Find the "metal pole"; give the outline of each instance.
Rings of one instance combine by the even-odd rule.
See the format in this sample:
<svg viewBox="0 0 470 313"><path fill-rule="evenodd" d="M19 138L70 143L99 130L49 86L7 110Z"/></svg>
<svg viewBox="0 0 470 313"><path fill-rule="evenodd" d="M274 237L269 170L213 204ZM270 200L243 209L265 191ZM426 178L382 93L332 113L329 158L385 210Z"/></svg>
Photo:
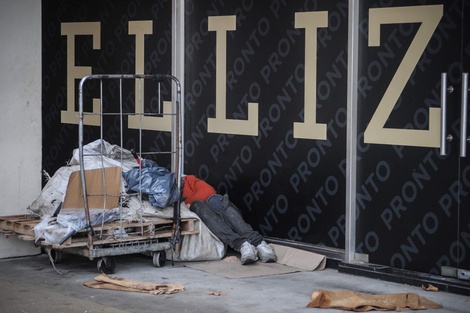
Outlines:
<svg viewBox="0 0 470 313"><path fill-rule="evenodd" d="M359 12L359 0L349 0L348 17L348 75L347 98L347 138L346 161L346 206L345 245L345 262L350 263L355 260L356 230L356 197L357 161L357 89L358 67L358 42L359 38L358 34L359 20L358 22Z"/></svg>

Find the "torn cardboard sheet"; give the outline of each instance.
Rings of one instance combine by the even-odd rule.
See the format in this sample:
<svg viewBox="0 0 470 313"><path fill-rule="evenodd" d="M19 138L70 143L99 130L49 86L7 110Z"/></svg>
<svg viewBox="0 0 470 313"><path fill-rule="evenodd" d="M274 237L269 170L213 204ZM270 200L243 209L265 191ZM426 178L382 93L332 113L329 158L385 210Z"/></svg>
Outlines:
<svg viewBox="0 0 470 313"><path fill-rule="evenodd" d="M128 279L120 278L122 277L109 276L105 274L101 274L96 277L94 281L89 281L84 283L85 286L92 288L113 290L124 291L147 293L156 295L161 294L171 294L179 292L184 290L184 286L180 284L158 284Z"/></svg>
<svg viewBox="0 0 470 313"><path fill-rule="evenodd" d="M109 168L86 170L84 171L88 196L88 209L109 209L116 208L119 203L121 187L121 167L107 167ZM80 171L71 172L68 183L62 209L84 209L82 186Z"/></svg>
<svg viewBox="0 0 470 313"><path fill-rule="evenodd" d="M410 293L395 294L377 295L361 293L348 290L331 291L319 290L312 293L311 301L306 307L315 308L328 308L346 310L358 312L363 312L375 310L382 311L420 310L431 309L439 309L443 306L416 294Z"/></svg>

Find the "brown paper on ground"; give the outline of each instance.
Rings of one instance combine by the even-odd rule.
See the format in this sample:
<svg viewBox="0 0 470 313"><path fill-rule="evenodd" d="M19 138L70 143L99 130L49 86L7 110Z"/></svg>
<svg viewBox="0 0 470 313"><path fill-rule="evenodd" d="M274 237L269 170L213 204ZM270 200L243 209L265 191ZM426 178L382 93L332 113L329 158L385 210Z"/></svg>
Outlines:
<svg viewBox="0 0 470 313"><path fill-rule="evenodd" d="M373 311L371 310L388 311L414 310L437 309L442 308L442 305L429 300L416 294L411 293L376 295L356 292L348 290L331 291L319 290L312 293L312 300L306 307L317 308L330 308L360 312Z"/></svg>
<svg viewBox="0 0 470 313"><path fill-rule="evenodd" d="M429 284L426 286L422 285L421 288L426 291L429 291L436 292L440 290L435 286L431 285L433 284Z"/></svg>
<svg viewBox="0 0 470 313"><path fill-rule="evenodd" d="M155 294L171 294L179 292L184 290L184 286L179 284L157 284L122 278L113 276L109 276L105 274L100 274L102 275L96 276L94 281L89 281L84 283L85 286L92 288L125 291L137 292Z"/></svg>
<svg viewBox="0 0 470 313"><path fill-rule="evenodd" d="M86 187L88 196L88 209L112 209L118 207L121 185L121 167L109 167L104 169L105 185L103 182L103 169L99 169L85 170ZM84 209L80 171L71 172L68 183L62 209Z"/></svg>
<svg viewBox="0 0 470 313"><path fill-rule="evenodd" d="M326 262L326 256L311 252L303 250L285 246L274 244L269 244L273 248L276 254L278 263L297 268L304 270L321 270L325 268Z"/></svg>

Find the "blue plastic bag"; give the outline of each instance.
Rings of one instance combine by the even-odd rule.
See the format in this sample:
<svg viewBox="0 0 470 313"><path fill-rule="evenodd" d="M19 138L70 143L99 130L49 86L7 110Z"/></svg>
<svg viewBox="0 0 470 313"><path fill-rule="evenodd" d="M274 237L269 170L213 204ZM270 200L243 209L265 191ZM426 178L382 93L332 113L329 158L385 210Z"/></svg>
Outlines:
<svg viewBox="0 0 470 313"><path fill-rule="evenodd" d="M175 174L164 167L160 167L155 162L146 159L142 159L144 167L132 169L122 174L128 185L128 189L137 192L141 192L148 195L150 204L155 207L164 208L176 202L179 196L176 183Z"/></svg>

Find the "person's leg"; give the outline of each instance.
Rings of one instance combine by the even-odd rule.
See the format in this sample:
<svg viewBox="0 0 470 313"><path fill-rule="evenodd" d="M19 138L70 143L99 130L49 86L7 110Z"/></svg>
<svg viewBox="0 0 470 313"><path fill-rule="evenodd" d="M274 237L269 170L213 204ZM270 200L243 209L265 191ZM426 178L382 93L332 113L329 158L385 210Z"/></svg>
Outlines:
<svg viewBox="0 0 470 313"><path fill-rule="evenodd" d="M224 218L221 210L211 207L202 201L198 200L191 203L190 210L197 214L203 223L223 242L237 251L241 253L240 262L243 264L249 264L258 261L258 253L255 247L250 244L244 237L233 231L229 224L226 222L226 218Z"/></svg>
<svg viewBox="0 0 470 313"><path fill-rule="evenodd" d="M252 245L256 246L260 244L263 240L263 236L257 231L252 228L250 224L246 223L240 214L238 208L231 202L225 209L224 218L227 219L230 226L235 232L241 235L249 241Z"/></svg>
<svg viewBox="0 0 470 313"><path fill-rule="evenodd" d="M255 248L257 255L262 262L273 262L277 261L277 257L272 247L265 242L263 236L258 232L252 229L252 228L249 224L245 222L241 215L240 210L232 203L228 199L227 195L222 196L218 194L210 196L206 201L214 212L222 212L221 216L235 233L237 233L244 238L250 243L251 247L245 245L244 250Z"/></svg>
<svg viewBox="0 0 470 313"><path fill-rule="evenodd" d="M227 222L226 217L223 216L222 211L215 209L204 202L199 200L196 200L191 204L190 209L193 212L197 214L202 221L209 229L216 236L224 243L231 247L235 250L239 252L243 243L248 240L236 232L235 232Z"/></svg>
<svg viewBox="0 0 470 313"><path fill-rule="evenodd" d="M230 226L233 231L243 237L253 245L256 246L260 244L263 240L263 236L258 232L254 230L249 224L245 222L240 213L240 211L234 204L230 202L227 195L221 196L223 195L216 194L211 196L207 199L207 203L211 209L215 212L219 212L226 223Z"/></svg>

